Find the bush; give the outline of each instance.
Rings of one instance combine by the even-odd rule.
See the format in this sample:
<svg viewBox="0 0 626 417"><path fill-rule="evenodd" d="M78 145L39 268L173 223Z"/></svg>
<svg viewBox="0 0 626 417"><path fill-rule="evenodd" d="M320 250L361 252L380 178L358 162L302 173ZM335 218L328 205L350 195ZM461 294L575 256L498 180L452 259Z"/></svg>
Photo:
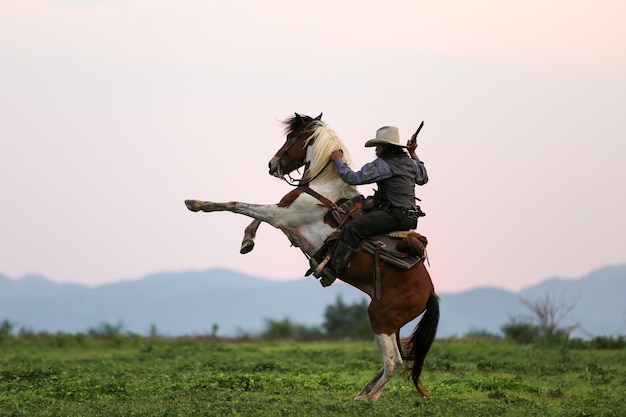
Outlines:
<svg viewBox="0 0 626 417"><path fill-rule="evenodd" d="M90 337L98 339L112 340L116 340L123 336L123 324L121 321L115 324L103 322L96 326L88 329L87 333Z"/></svg>
<svg viewBox="0 0 626 417"><path fill-rule="evenodd" d="M512 318L509 322L502 326L501 330L504 334L506 338L522 344L532 343L538 340L541 334L541 330L539 327L528 321L521 319Z"/></svg>
<svg viewBox="0 0 626 417"><path fill-rule="evenodd" d="M614 338L613 336L598 336L593 338L590 342L591 346L596 349L622 349L626 347L626 337L622 335Z"/></svg>
<svg viewBox="0 0 626 417"><path fill-rule="evenodd" d="M463 337L463 339L477 339L498 340L502 337L485 329L477 329L471 328L469 332L466 333Z"/></svg>
<svg viewBox="0 0 626 417"><path fill-rule="evenodd" d="M283 320L264 319L266 326L261 335L263 339L270 340L294 339L301 340L318 340L323 338L324 336L320 328L316 327L309 327L294 323L288 318L281 319Z"/></svg>

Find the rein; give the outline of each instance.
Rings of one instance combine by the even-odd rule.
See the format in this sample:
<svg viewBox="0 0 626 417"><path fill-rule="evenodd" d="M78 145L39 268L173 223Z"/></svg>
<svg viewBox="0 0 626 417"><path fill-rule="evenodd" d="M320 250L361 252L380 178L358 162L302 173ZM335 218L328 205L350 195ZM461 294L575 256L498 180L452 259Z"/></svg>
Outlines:
<svg viewBox="0 0 626 417"><path fill-rule="evenodd" d="M339 211L343 214L347 213L340 207L335 203L315 191L309 187L308 183L298 186L297 188L308 194L312 196L321 202L328 207Z"/></svg>
<svg viewBox="0 0 626 417"><path fill-rule="evenodd" d="M309 179L305 182L301 182L304 180L304 176L300 179L293 179L288 172L287 176L290 178L289 182L283 175L282 179L290 185L296 187L296 189L299 189L315 198L326 206L333 209L337 210L345 214L345 211L335 203L330 200L317 192L310 188L309 184L313 181L329 166L332 161L329 159L325 166L313 177ZM293 184L297 181L300 184Z"/></svg>
<svg viewBox="0 0 626 417"><path fill-rule="evenodd" d="M294 187L312 196L329 208L337 210L345 214L345 211L335 203L310 188L309 184L321 175L333 161L329 158L328 162L324 166L318 173L311 178L304 180L308 169L308 165L300 179L295 179L291 177L290 172L285 175L290 178L288 179L284 175L280 178L289 185ZM296 142L292 141L283 152L285 152ZM304 129L305 133L310 124L309 123Z"/></svg>
<svg viewBox="0 0 626 417"><path fill-rule="evenodd" d="M329 159L329 160L323 168L313 177L307 180L305 181L307 182L302 182L304 179L304 175L303 173L303 177L299 179L293 179L289 173L285 174L289 177L288 181L284 176L280 178L283 179L288 185L296 187L308 186L308 184L315 180L330 164L333 161Z"/></svg>

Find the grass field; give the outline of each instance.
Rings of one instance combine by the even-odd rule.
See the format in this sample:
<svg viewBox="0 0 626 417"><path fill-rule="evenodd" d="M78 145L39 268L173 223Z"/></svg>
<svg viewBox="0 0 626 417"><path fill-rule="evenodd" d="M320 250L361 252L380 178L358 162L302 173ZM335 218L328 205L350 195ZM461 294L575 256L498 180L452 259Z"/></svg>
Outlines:
<svg viewBox="0 0 626 417"><path fill-rule="evenodd" d="M365 416L626 416L626 349L600 349L537 345L519 345L485 339L435 342L427 359L422 379L433 398L422 398L404 376L396 376L376 403L355 402L351 400L382 365L374 342L232 342L207 339L115 338L111 340L98 340L79 335L60 335L27 340L15 338L0 340L0 416Z"/></svg>

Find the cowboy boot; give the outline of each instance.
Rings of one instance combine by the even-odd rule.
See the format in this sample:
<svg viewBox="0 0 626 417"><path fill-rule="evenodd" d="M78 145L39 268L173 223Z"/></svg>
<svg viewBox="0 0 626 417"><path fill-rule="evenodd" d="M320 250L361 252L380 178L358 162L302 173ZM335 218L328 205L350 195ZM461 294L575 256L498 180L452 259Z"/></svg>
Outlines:
<svg viewBox="0 0 626 417"><path fill-rule="evenodd" d="M349 264L358 250L352 248L343 242L341 240L334 252L332 257L328 263L319 274L321 277L320 281L321 285L325 287L330 286Z"/></svg>
<svg viewBox="0 0 626 417"><path fill-rule="evenodd" d="M329 266L330 264L330 259L324 268L318 273L317 271L319 267L319 261L313 257L309 258L310 269L305 273L305 277L311 274L317 278L321 278L321 282L323 286L327 286L331 284L335 280L335 276L333 272L332 273ZM324 285L325 281L329 284Z"/></svg>

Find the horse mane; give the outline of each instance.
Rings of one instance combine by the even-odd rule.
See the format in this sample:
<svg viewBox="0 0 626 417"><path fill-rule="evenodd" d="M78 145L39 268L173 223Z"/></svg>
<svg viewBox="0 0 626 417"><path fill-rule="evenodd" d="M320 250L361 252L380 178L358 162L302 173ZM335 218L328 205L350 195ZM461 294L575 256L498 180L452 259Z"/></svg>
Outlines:
<svg viewBox="0 0 626 417"><path fill-rule="evenodd" d="M304 142L304 146L308 146L307 157L309 165L302 180L304 183L308 179L312 179L324 183L339 177L336 166L329 158L331 152L340 148L343 152L343 159L349 167L352 163L351 156L343 140L330 128L321 119L321 115L314 119L309 116L295 114L282 122L285 126L284 133L287 135L306 129L305 134L309 134ZM345 183L340 193L344 197L350 197L358 193L356 187Z"/></svg>
<svg viewBox="0 0 626 417"><path fill-rule="evenodd" d="M305 145L312 142L307 155L310 163L307 174L307 178L316 178L321 182L327 182L338 176L338 172L334 163L328 164L330 155L334 150L341 149L343 152L343 159L349 167L352 163L352 160L345 144L341 138L330 128L323 121L314 121L311 135L305 140Z"/></svg>

